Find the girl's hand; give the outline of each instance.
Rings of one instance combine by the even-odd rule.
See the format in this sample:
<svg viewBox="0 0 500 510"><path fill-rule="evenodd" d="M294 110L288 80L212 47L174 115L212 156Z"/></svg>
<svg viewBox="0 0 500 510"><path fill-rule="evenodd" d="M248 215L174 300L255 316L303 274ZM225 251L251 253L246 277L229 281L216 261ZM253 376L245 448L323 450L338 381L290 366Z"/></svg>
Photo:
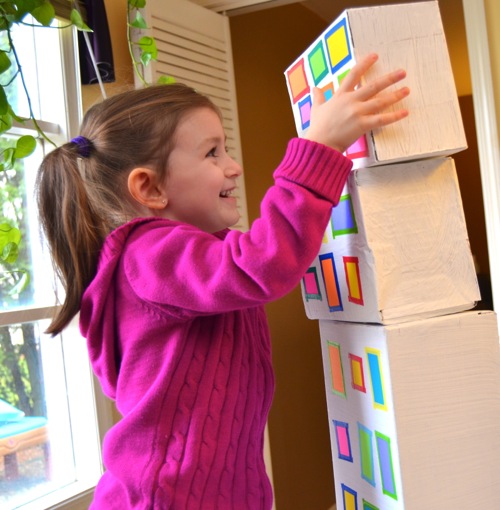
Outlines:
<svg viewBox="0 0 500 510"><path fill-rule="evenodd" d="M370 54L357 63L346 76L338 89L330 100L326 101L318 88L313 89L313 96L310 127L305 134L304 138L327 145L339 151L343 152L366 132L396 122L408 116L408 110L402 109L383 113L389 107L408 96L409 90L406 86L393 91L385 90L406 77L406 72L402 70L395 71L356 88L365 73L378 59L377 54Z"/></svg>

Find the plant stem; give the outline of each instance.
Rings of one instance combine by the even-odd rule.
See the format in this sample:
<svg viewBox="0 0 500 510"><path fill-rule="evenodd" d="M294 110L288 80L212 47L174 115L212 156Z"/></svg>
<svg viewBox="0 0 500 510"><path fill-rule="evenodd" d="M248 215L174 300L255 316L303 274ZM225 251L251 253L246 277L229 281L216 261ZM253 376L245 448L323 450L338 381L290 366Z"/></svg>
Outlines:
<svg viewBox="0 0 500 510"><path fill-rule="evenodd" d="M135 72L141 82L145 86L149 86L138 66L138 62L135 58L133 50L132 33L131 34L132 27L130 23L130 18L132 10L131 6L129 2L127 2L127 40L129 51L131 57Z"/></svg>
<svg viewBox="0 0 500 510"><path fill-rule="evenodd" d="M17 52L13 43L10 29L7 29L7 34L10 46L12 50L16 63L18 70L19 75L25 94L27 100L30 118L32 121L38 134L44 139L55 147L56 145L44 132L40 127L35 117L32 107L31 99L29 94L20 62L18 57Z"/></svg>

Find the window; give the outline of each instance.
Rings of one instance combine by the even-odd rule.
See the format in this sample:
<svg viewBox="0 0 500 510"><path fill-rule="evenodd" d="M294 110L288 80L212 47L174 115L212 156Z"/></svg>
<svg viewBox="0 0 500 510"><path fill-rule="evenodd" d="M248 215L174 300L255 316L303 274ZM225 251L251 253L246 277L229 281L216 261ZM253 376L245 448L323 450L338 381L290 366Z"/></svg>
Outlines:
<svg viewBox="0 0 500 510"><path fill-rule="evenodd" d="M54 280L49 259L40 243L33 192L37 168L45 152L52 148L48 142L40 141L35 153L10 171L0 171L0 223L7 222L16 226L22 231L23 239L18 259L12 266L0 265L0 506L3 510L18 509L27 510L45 508L87 508L93 488L101 474L99 422L110 421L110 407L100 395L96 397L84 339L80 337L76 321L59 336L52 338L43 333L54 310ZM32 107L44 131L56 144L68 140L76 131L81 119L80 92L76 82L75 34L72 28L33 28L26 25L13 35L28 83L36 86L29 89ZM21 86L17 85L9 92L21 109L27 107ZM30 274L29 284L21 293L15 288L24 271ZM29 131L30 127L17 125L8 136L17 137ZM47 58L48 51L52 55L60 54L62 59Z"/></svg>

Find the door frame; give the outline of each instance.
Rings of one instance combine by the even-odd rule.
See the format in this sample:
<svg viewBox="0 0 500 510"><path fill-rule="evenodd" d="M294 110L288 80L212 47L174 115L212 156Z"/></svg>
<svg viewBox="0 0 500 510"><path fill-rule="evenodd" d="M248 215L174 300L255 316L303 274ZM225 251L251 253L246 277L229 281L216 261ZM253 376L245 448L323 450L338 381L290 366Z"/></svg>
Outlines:
<svg viewBox="0 0 500 510"><path fill-rule="evenodd" d="M500 243L500 157L499 142L494 94L484 0L462 0L463 4L470 68L480 167L490 267L490 275L494 309L500 311Z"/></svg>

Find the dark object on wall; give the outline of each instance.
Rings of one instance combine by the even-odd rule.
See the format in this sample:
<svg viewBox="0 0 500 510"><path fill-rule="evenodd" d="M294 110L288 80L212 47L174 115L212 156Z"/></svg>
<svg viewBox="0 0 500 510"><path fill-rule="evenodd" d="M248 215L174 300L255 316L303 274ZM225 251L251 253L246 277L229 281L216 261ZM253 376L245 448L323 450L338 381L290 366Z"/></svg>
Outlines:
<svg viewBox="0 0 500 510"><path fill-rule="evenodd" d="M105 7L103 0L84 0L87 17L86 23L94 31L87 34L101 79L102 83L110 83L115 81L115 76L111 41ZM81 82L84 85L98 83L96 71L84 37L84 33L78 31L78 36Z"/></svg>

